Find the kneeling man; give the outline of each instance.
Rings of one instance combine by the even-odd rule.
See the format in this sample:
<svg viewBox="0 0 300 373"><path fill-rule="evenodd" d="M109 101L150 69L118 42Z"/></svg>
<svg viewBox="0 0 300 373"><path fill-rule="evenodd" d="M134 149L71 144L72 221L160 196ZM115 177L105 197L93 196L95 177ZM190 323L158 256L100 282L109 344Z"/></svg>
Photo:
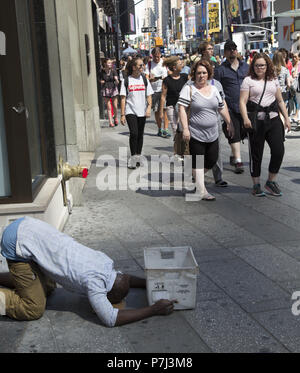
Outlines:
<svg viewBox="0 0 300 373"><path fill-rule="evenodd" d="M160 300L151 306L138 309L116 309L112 305L121 302L128 293L130 287L141 288L146 288L146 280L142 279L116 271L112 260L102 252L91 249L77 242L71 237L59 231L50 225L40 220L26 217L17 220L10 224L3 232L1 243L1 253L7 260L10 277L8 281L4 281L3 274L0 278L0 284L7 287L0 287L0 315L4 315L17 320L34 320L39 318L43 315L46 305L47 296L55 289L57 282L67 289L80 294L87 296L92 307L103 324L110 327L117 326L136 321L155 315L167 315L172 313L174 301Z"/></svg>

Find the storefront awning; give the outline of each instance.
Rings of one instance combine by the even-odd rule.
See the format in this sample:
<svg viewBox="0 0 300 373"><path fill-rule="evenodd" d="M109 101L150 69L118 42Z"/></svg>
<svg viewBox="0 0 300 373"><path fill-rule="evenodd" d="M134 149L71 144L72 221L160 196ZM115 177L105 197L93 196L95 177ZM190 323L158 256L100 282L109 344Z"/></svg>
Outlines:
<svg viewBox="0 0 300 373"><path fill-rule="evenodd" d="M276 14L275 13L275 17L300 17L300 9L296 9L298 10L292 10Z"/></svg>

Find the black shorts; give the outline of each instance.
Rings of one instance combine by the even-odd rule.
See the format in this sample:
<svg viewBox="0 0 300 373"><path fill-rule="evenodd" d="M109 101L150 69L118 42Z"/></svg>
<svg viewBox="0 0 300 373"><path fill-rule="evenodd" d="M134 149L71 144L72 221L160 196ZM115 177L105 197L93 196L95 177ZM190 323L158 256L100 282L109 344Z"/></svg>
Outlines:
<svg viewBox="0 0 300 373"><path fill-rule="evenodd" d="M240 113L232 112L234 111L229 110L229 112L234 129L234 137L230 138L227 131L227 126L225 122L224 122L222 127L223 129L224 134L227 139L229 144L240 142L242 140L247 137L247 134L243 126L243 121L242 117Z"/></svg>
<svg viewBox="0 0 300 373"><path fill-rule="evenodd" d="M191 138L189 144L190 150L190 154L192 157L192 168L194 169L203 167L203 160L202 163L200 158L198 162L197 161L197 156L204 156L204 168L207 169L212 169L213 167L216 163L218 159L219 147L219 143L218 139L210 143L201 142L193 138Z"/></svg>

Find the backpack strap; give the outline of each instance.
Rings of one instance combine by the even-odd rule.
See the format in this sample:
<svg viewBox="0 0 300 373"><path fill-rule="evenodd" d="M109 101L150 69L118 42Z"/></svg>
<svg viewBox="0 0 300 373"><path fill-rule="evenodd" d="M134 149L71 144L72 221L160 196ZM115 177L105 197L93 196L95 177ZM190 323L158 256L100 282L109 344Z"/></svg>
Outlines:
<svg viewBox="0 0 300 373"><path fill-rule="evenodd" d="M151 61L148 61L148 65L149 75L151 71Z"/></svg>
<svg viewBox="0 0 300 373"><path fill-rule="evenodd" d="M145 74L141 74L144 82L145 88L147 88L148 82L147 78L146 78Z"/></svg>
<svg viewBox="0 0 300 373"><path fill-rule="evenodd" d="M144 82L145 90L145 95L147 101L147 91L148 81L145 75L146 74L141 74Z"/></svg>
<svg viewBox="0 0 300 373"><path fill-rule="evenodd" d="M129 79L127 74L125 74L124 77L124 85L126 89L126 97L128 94L128 89L129 83ZM147 91L148 81L145 75L146 74L141 74L142 76L145 88L145 94L147 98Z"/></svg>
<svg viewBox="0 0 300 373"><path fill-rule="evenodd" d="M124 79L124 84L126 91L126 97L128 95L128 91L129 81L128 76L129 75L125 74Z"/></svg>

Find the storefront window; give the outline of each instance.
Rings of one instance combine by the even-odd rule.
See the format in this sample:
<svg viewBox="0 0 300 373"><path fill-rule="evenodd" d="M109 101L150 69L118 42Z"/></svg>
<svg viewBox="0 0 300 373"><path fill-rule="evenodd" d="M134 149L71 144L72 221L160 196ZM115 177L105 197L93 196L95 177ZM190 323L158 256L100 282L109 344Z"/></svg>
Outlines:
<svg viewBox="0 0 300 373"><path fill-rule="evenodd" d="M0 197L7 197L11 195L10 177L9 172L7 149L6 136L4 117L3 102L2 86L1 77L0 78Z"/></svg>
<svg viewBox="0 0 300 373"><path fill-rule="evenodd" d="M31 176L33 185L43 175L43 171L41 153L41 140L39 123L37 113L36 101L34 91L30 89L26 90L31 92L30 96L27 96L25 100L26 107L28 108L27 128L28 138L29 152L30 156L31 172Z"/></svg>
<svg viewBox="0 0 300 373"><path fill-rule="evenodd" d="M27 93L24 98L24 102L26 109L26 116L28 140L28 146L30 159L31 173L31 178L34 189L35 182L39 180L44 174L42 158L41 143L41 133L38 106L37 87L36 62L33 55L33 46L29 36L30 34L29 28L20 22L18 28L19 45L21 46L20 51L22 71L23 87L23 91ZM21 17L22 13L18 16Z"/></svg>

